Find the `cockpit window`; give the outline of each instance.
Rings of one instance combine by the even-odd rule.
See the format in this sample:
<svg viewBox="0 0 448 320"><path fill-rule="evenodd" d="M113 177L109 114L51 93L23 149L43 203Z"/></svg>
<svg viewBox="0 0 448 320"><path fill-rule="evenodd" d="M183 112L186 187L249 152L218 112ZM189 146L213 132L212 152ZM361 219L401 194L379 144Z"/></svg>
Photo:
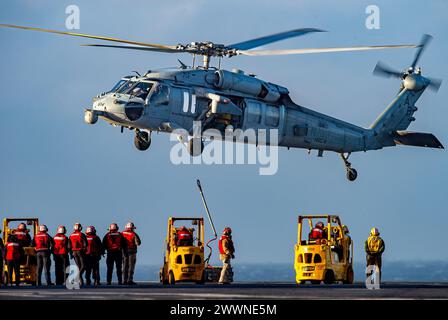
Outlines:
<svg viewBox="0 0 448 320"><path fill-rule="evenodd" d="M149 93L153 85L152 83L144 82L139 82L136 84L126 92L124 93L131 94L134 96L142 99L145 100Z"/></svg>
<svg viewBox="0 0 448 320"><path fill-rule="evenodd" d="M115 84L115 86L108 92L116 92L122 85L128 81L129 80L125 80L123 79L119 81Z"/></svg>
<svg viewBox="0 0 448 320"><path fill-rule="evenodd" d="M170 91L168 86L159 83L156 86L153 90L149 99L149 103L154 105L167 104L169 103L169 97Z"/></svg>
<svg viewBox="0 0 448 320"><path fill-rule="evenodd" d="M130 88L134 86L136 82L132 81L128 80L130 81L128 81L124 83L118 88L117 87L116 93L120 93L122 94L127 92Z"/></svg>

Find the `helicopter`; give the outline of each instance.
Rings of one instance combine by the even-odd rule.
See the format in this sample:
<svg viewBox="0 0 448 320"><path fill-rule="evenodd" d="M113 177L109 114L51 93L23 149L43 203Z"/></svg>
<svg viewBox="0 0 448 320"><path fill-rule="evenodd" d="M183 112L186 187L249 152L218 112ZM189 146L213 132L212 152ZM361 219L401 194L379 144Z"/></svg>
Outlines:
<svg viewBox="0 0 448 320"><path fill-rule="evenodd" d="M138 73L121 78L113 88L93 98L93 106L84 110L84 119L87 124L95 124L99 118L115 126L135 131L134 143L136 148L143 151L151 146L151 132L173 133L180 129L186 132L186 137L180 134L178 139L186 144L189 154L193 157L200 156L204 148L205 135L196 133L194 126L198 122L202 130L215 129L224 135L228 131L252 129L278 130L277 146L315 150L320 158L326 150L337 153L342 157L348 181L356 180L358 173L348 160L352 152L375 150L399 145L403 145L444 149L439 140L431 133L405 131L415 119L413 115L417 110L415 104L427 87L437 91L441 84L441 80L424 77L417 64L424 50L432 37L425 34L419 44L363 46L331 48L314 48L271 50L252 50L261 46L286 39L324 31L316 28L302 28L274 34L228 45L218 44L210 41L171 45L166 45L78 33L6 24L0 24L0 27L29 30L115 42L120 44L86 44L82 46L168 53L188 53L194 56L191 68L180 61L180 68L172 70L150 70L143 75ZM379 61L373 73L377 75L400 78L400 89L389 105L367 129L315 111L293 102L286 87L263 80L237 69L229 70L221 69L221 59L225 57L282 55L394 49L400 48L417 48L416 53L410 67L402 72L396 71ZM270 145L272 138L261 139L257 130L255 139L244 138L239 142ZM217 67L210 66L211 58L217 58L219 62ZM202 65L196 65L196 57L202 57Z"/></svg>

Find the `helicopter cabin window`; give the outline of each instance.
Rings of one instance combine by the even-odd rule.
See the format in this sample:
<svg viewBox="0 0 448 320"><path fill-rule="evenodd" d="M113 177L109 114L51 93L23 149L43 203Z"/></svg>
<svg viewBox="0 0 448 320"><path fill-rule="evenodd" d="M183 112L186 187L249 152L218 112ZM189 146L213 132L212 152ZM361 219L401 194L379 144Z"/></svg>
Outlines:
<svg viewBox="0 0 448 320"><path fill-rule="evenodd" d="M136 84L131 88L126 93L141 99L145 100L149 93L151 89L153 84L152 83L144 82L139 82Z"/></svg>
<svg viewBox="0 0 448 320"><path fill-rule="evenodd" d="M247 103L246 109L246 113L248 122L253 123L260 123L261 121L261 104L256 102L249 102L251 103Z"/></svg>
<svg viewBox="0 0 448 320"><path fill-rule="evenodd" d="M269 126L276 127L279 125L279 110L277 107L273 106L267 105L265 111L265 124Z"/></svg>
<svg viewBox="0 0 448 320"><path fill-rule="evenodd" d="M169 103L170 94L170 90L169 87L163 84L157 84L152 91L149 100L149 104L156 105L165 105Z"/></svg>

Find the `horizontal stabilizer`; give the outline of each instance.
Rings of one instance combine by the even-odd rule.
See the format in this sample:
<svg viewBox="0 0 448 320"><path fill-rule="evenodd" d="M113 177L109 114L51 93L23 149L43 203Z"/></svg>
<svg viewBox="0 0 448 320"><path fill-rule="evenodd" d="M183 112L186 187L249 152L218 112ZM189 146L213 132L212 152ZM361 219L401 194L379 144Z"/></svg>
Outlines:
<svg viewBox="0 0 448 320"><path fill-rule="evenodd" d="M440 142L433 134L427 133L414 132L404 131L396 131L395 135L393 136L394 140L397 145L404 145L422 147L435 148L444 149L443 145Z"/></svg>

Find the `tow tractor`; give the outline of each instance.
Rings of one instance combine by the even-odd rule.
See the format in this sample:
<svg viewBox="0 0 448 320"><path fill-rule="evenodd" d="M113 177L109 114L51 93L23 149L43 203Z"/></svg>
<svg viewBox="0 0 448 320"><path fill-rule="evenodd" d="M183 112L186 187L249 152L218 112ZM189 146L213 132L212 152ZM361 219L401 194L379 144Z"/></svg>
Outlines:
<svg viewBox="0 0 448 320"><path fill-rule="evenodd" d="M201 217L169 217L165 242L165 252L163 265L159 273L160 283L173 285L179 282L194 282L198 284L203 284L206 282L218 282L222 267L213 267L209 263L212 253L211 242L217 240L217 235L215 227L202 190L202 187L199 180L197 180L197 185L199 189L202 199L214 236L214 237L205 244L204 237L204 219ZM177 234L181 227L188 225L187 229L193 237L191 242L186 244L177 242ZM209 254L205 258L205 247L209 248ZM231 281L233 273L231 271Z"/></svg>
<svg viewBox="0 0 448 320"><path fill-rule="evenodd" d="M353 263L353 243L348 235L347 228L341 224L340 216L334 215L306 215L298 217L298 239L295 248L295 260L294 264L296 275L296 283L300 285L308 281L314 284L319 284L323 281L326 284L331 284L337 282L341 282L345 284L352 284L354 280ZM311 231L318 220L324 222L323 235L323 239L311 239L309 234L304 230Z"/></svg>
<svg viewBox="0 0 448 320"><path fill-rule="evenodd" d="M37 265L36 253L34 247L23 247L25 254L21 261L20 266L20 282L22 283L36 285L37 275L36 271ZM38 223L38 218L5 218L3 221L3 232L2 236L4 244L6 245L8 236L12 234L15 229L10 227L10 223L25 223L31 231L30 230L32 239L37 234L39 222ZM3 274L3 279L5 284L7 284L9 280L8 277L10 271L5 263L4 265ZM12 281L15 282L15 274L13 273Z"/></svg>

